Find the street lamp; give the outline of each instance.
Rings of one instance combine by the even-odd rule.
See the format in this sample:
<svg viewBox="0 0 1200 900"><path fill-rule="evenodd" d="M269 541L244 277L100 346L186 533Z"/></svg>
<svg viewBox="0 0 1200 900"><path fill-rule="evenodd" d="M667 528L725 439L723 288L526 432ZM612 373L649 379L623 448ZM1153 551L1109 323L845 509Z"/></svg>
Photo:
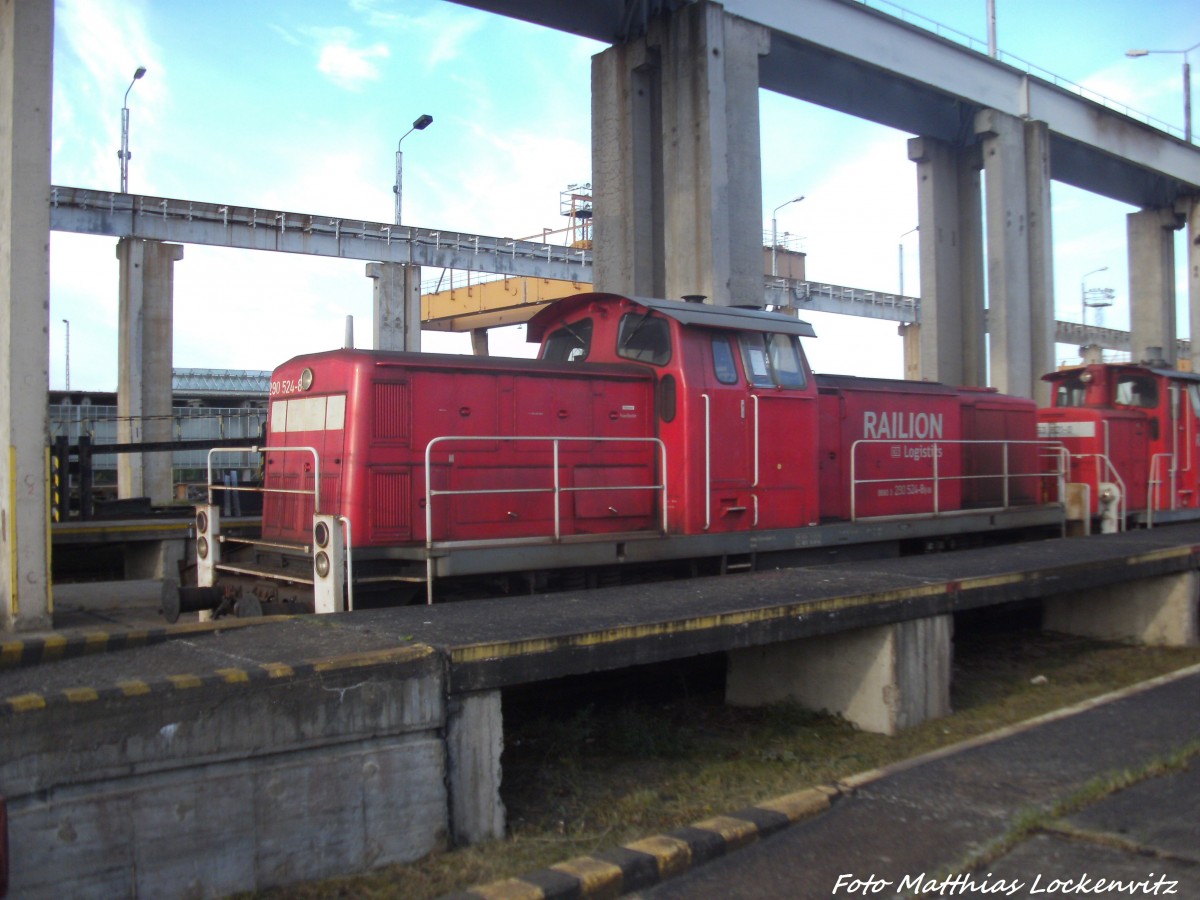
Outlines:
<svg viewBox="0 0 1200 900"><path fill-rule="evenodd" d="M784 207L804 200L806 196L802 195L785 202L776 207L773 211L772 218L772 277L777 277L778 273L777 268L777 248L778 244L777 233L777 212Z"/></svg>
<svg viewBox="0 0 1200 900"><path fill-rule="evenodd" d="M412 123L412 127L399 139L396 152L395 173L395 183L393 189L395 196L395 207L394 214L395 224L399 225L401 221L402 195L402 154L400 146L404 138L416 130L425 130L433 121L433 117L428 114L422 114Z"/></svg>
<svg viewBox="0 0 1200 900"><path fill-rule="evenodd" d="M1190 69L1188 54L1200 47L1200 43L1183 50L1159 50L1137 49L1126 50L1125 56L1132 58L1143 57L1152 54L1181 54L1183 58L1183 88L1184 110L1184 140L1190 144L1192 140L1191 115L1191 98Z"/></svg>
<svg viewBox="0 0 1200 900"><path fill-rule="evenodd" d="M127 193L128 183L128 162L131 155L128 148L129 144L129 120L128 97L134 83L145 75L147 71L145 67L139 66L135 72L128 88L125 93L122 111L122 121L121 148L118 154L120 161L120 193Z"/></svg>
<svg viewBox="0 0 1200 900"><path fill-rule="evenodd" d="M899 236L898 251L899 275L899 291L898 296L904 297L904 250L903 241L908 235L919 231L919 225L905 232Z"/></svg>
<svg viewBox="0 0 1200 900"><path fill-rule="evenodd" d="M62 321L65 326L65 388L69 393L70 387L70 325L69 320L64 318Z"/></svg>
<svg viewBox="0 0 1200 900"><path fill-rule="evenodd" d="M1105 266L1084 274L1081 280L1082 325L1084 333L1084 340L1087 341L1086 328L1087 309L1092 308L1101 308L1110 306L1115 293L1112 288L1099 288L1087 289L1086 284L1087 278L1092 275L1107 271L1109 267Z"/></svg>

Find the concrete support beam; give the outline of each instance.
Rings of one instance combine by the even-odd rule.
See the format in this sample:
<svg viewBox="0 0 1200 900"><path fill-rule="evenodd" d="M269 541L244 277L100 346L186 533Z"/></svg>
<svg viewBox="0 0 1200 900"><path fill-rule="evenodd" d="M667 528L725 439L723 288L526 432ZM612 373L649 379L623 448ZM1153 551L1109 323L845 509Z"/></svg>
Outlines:
<svg viewBox="0 0 1200 900"><path fill-rule="evenodd" d="M1174 364L1176 357L1176 280L1174 250L1174 231L1183 226L1183 219L1172 209L1148 209L1127 215L1127 230L1130 288L1129 286L1132 354L1133 361L1155 358Z"/></svg>
<svg viewBox="0 0 1200 900"><path fill-rule="evenodd" d="M1040 376L1053 368L1054 323L1052 293L1052 263L1050 257L1050 204L1048 136L1044 124L1027 122L989 109L976 115L975 132L981 138L986 192L987 259L990 349L990 383L1006 393L1046 400Z"/></svg>
<svg viewBox="0 0 1200 900"><path fill-rule="evenodd" d="M503 750L503 722L500 691L489 691L450 698L447 708L447 767L450 792L450 815L452 835L456 843L462 845L503 837L505 830L505 808L500 796L501 772L501 754Z"/></svg>
<svg viewBox="0 0 1200 900"><path fill-rule="evenodd" d="M1200 641L1200 572L1187 572L1125 583L1049 598L1043 603L1043 629L1101 639L1164 646L1196 646Z"/></svg>
<svg viewBox="0 0 1200 900"><path fill-rule="evenodd" d="M19 632L50 627L48 468L47 448L49 429L46 398L49 387L48 339L49 323L49 208L53 24L53 0L3 0L0 4L0 288L0 628Z"/></svg>
<svg viewBox="0 0 1200 900"><path fill-rule="evenodd" d="M116 253L119 263L118 409L118 442L168 441L172 438L173 295L173 264L183 258L183 246L123 237L117 244ZM153 505L167 505L174 499L171 453L123 454L118 457L118 497L149 497Z"/></svg>
<svg viewBox="0 0 1200 900"><path fill-rule="evenodd" d="M1028 121L1024 123L1028 221L1029 287L1031 310L1031 358L1033 385L1033 397L1041 405L1048 405L1050 400L1050 385L1041 380L1041 376L1056 369L1054 348L1057 325L1054 304L1053 247L1052 230L1050 136L1046 122Z"/></svg>
<svg viewBox="0 0 1200 900"><path fill-rule="evenodd" d="M1200 195L1189 197L1182 204L1187 223L1186 261L1188 274L1189 317L1190 356L1193 372L1200 372Z"/></svg>
<svg viewBox="0 0 1200 900"><path fill-rule="evenodd" d="M953 621L951 616L939 616L730 652L725 700L733 706L759 706L791 700L807 707L838 713L862 729L890 735L928 719L949 714Z"/></svg>
<svg viewBox="0 0 1200 900"><path fill-rule="evenodd" d="M922 355L921 350L921 325L914 323L905 323L898 326L898 333L902 340L903 352L903 379L917 381L922 379L921 370Z"/></svg>
<svg viewBox="0 0 1200 900"><path fill-rule="evenodd" d="M421 313L420 282L421 266L392 263L367 263L366 275L373 280L373 348L379 350L398 350L419 352L421 345L420 319Z"/></svg>
<svg viewBox="0 0 1200 900"><path fill-rule="evenodd" d="M977 148L958 148L930 138L912 138L908 145L909 158L917 163L921 294L921 326L911 348L906 338L906 378L979 386L987 385L985 345L982 204L979 172L980 164ZM916 375L910 375L910 367L915 367Z"/></svg>
<svg viewBox="0 0 1200 900"><path fill-rule="evenodd" d="M668 17L654 21L646 37L605 51L593 58L593 190L596 258L594 282L597 290L668 297L702 293L713 305L762 304L761 173L759 138L759 58L770 50L767 31L726 13L717 3L689 4Z"/></svg>

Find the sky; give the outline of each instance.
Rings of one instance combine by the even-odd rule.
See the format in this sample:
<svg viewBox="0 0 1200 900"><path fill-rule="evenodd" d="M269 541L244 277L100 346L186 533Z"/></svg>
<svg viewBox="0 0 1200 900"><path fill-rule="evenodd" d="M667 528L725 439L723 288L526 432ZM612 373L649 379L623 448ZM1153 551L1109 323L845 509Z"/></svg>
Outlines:
<svg viewBox="0 0 1200 900"><path fill-rule="evenodd" d="M121 107L137 66L148 71L130 90L130 193L387 222L393 217L394 156L398 140L421 113L435 117L431 127L404 138L404 222L415 226L520 238L562 226L559 192L590 180L590 60L604 45L438 0L57 0L55 7L52 180L56 185L118 190ZM909 135L764 91L760 92L764 230L769 232L773 207L800 194L806 199L778 210L778 232L806 254L809 279L879 291L897 291L902 254L906 294L919 293L918 241L915 168L905 150ZM267 370L298 354L340 346L345 316L354 315L359 347L371 341L371 284L364 263L187 245L174 271L174 365L180 367ZM998 49L1183 130L1181 54L1125 58L1127 48L1182 49L1200 41L1200 6L1193 0L995 0ZM70 321L70 380L72 389L116 390L118 273L114 239L56 233L51 236L50 381L57 390L67 382L66 325ZM1135 209L1055 182L1052 191L1057 317L1079 321L1082 276L1091 288L1111 287L1116 294L1102 324L1128 328L1125 216ZM806 350L816 371L900 378L903 358L895 323L817 314ZM987 45L986 0L870 0L870 5L921 24L936 22ZM469 353L467 337L425 333L425 349ZM518 328L493 341L502 352L531 354ZM1176 251L1180 310L1187 297L1181 233Z"/></svg>

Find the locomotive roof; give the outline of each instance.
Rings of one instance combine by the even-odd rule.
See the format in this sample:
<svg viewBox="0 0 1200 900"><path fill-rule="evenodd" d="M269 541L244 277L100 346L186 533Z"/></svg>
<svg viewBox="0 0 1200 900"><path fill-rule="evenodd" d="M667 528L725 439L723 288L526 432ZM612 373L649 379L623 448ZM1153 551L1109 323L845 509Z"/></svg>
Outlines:
<svg viewBox="0 0 1200 900"><path fill-rule="evenodd" d="M1083 371L1096 365L1101 365L1105 368L1114 369L1140 370L1159 376L1185 381L1200 382L1200 373L1129 362L1122 363L1108 363L1076 366L1060 369L1042 376L1042 380L1051 381L1058 377L1068 377Z"/></svg>
<svg viewBox="0 0 1200 900"><path fill-rule="evenodd" d="M529 341L540 341L548 330L559 321L579 308L596 301L613 302L627 299L632 302L680 322L684 325L735 330L790 334L806 337L816 337L815 331L809 323L790 316L755 308L716 306L711 304L636 297L626 298L616 294L588 293L565 298L541 311L529 320L527 334Z"/></svg>

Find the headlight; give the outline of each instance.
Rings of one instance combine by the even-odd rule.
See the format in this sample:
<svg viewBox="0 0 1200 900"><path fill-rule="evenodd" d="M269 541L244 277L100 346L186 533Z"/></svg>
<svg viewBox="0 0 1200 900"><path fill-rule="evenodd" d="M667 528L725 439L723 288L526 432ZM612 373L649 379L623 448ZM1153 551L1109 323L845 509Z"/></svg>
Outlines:
<svg viewBox="0 0 1200 900"><path fill-rule="evenodd" d="M310 389L313 383L314 375L311 368L304 368L300 377L300 384L301 390L306 391Z"/></svg>
<svg viewBox="0 0 1200 900"><path fill-rule="evenodd" d="M207 559L209 551L209 545L207 540L204 536L197 539L197 553L200 559Z"/></svg>
<svg viewBox="0 0 1200 900"><path fill-rule="evenodd" d="M330 532L326 522L318 522L314 529L314 536L315 542L319 547L324 548L328 546L330 537Z"/></svg>
<svg viewBox="0 0 1200 900"><path fill-rule="evenodd" d="M207 513L202 511L197 514L196 521L197 533L203 533L207 532L209 523Z"/></svg>
<svg viewBox="0 0 1200 900"><path fill-rule="evenodd" d="M317 574L320 578L324 578L328 576L330 569L330 563L328 555L323 551L316 553L315 562L315 569Z"/></svg>

